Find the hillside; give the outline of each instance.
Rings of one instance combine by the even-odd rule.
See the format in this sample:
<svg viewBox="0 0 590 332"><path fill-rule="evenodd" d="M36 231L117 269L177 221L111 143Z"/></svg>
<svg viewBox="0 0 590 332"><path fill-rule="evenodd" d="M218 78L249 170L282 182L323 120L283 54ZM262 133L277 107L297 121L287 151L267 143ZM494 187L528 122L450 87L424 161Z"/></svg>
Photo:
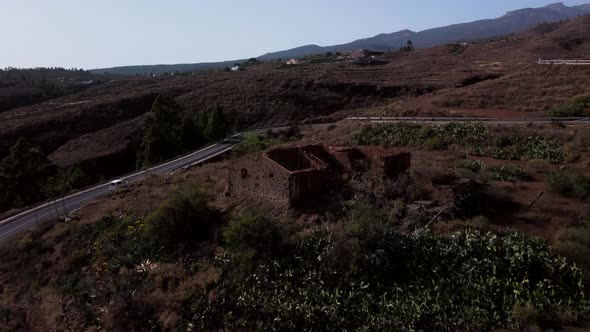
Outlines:
<svg viewBox="0 0 590 332"><path fill-rule="evenodd" d="M539 8L527 8L509 12L500 18L480 20L468 23L458 24L416 32L409 30L404 30L392 33L385 33L369 38L357 40L350 43L329 46L307 45L287 50L279 51L265 54L256 58L262 61L271 61L283 59L299 58L308 55L364 49L379 50L396 50L405 45L408 40L412 40L415 45L420 48L426 48L447 43L475 41L519 33L540 23L548 23L566 20L590 13L590 4L568 7L561 3L556 3ZM244 60L235 60L215 63L181 64L175 65L131 66L96 69L91 71L97 74L110 73L126 75L173 72L177 71L184 72L201 70L220 69L238 63L244 62Z"/></svg>
<svg viewBox="0 0 590 332"><path fill-rule="evenodd" d="M335 52L360 49L383 50L396 50L405 45L408 40L412 40L417 47L426 48L446 43L474 41L503 36L521 32L540 23L550 23L569 19L590 13L590 4L568 7L559 2L540 8L530 8L509 12L503 16L495 19L480 20L468 23L458 24L416 32L405 30L388 34L382 34L369 38L357 40L350 43L323 47L311 46L266 54L258 58L264 60L273 60L279 58L295 58L311 54L316 54L324 52Z"/></svg>
<svg viewBox="0 0 590 332"><path fill-rule="evenodd" d="M38 201L50 200L45 208L25 213L27 220L0 228L0 331L548 331L579 332L590 330L590 122L559 120L572 113L590 116L590 66L540 65L538 59L590 59L590 14L566 20L537 24L517 34L466 43L448 43L419 49L368 54L359 59L330 53L304 58L298 63L252 63L240 71L207 71L181 75L117 77L61 96L0 112L0 216L8 216ZM265 128L244 134L231 151L169 173L139 170L201 148L233 133ZM394 122L345 119L349 116L480 116L510 118L521 121L458 121ZM134 169L143 174L114 190L101 186L64 200L68 192L117 178ZM587 8L554 4L533 15L532 22L541 16L570 15ZM504 15L526 21L529 9ZM381 35L378 43L388 43L411 30L396 36ZM55 209L56 220L41 221L49 209ZM551 121L530 120L551 115ZM88 72L70 73L83 79Z"/></svg>
<svg viewBox="0 0 590 332"><path fill-rule="evenodd" d="M411 169L392 178L381 178L365 168L335 168L323 175L326 185L311 193L303 203L289 208L255 195L241 196L228 194L228 173L243 161L263 152L257 150L167 176L151 177L124 190L91 201L67 221L49 222L0 246L1 325L7 330L174 330L178 331L259 330L410 330L443 331L447 330L492 331L551 330L574 332L588 330L590 300L586 291L590 281L589 243L590 233L590 179L588 169L588 127L543 125L519 126L489 126L479 123L430 126L403 124L364 126L343 121L335 126L304 129L298 138L278 143L282 149L321 142L328 146L351 146L368 151L395 146L394 152L411 151ZM499 160L500 152L523 153L532 160ZM579 152L581 159L565 162L564 156ZM577 182L576 192L570 192L574 175ZM442 135L453 146L440 144ZM527 147L527 140L536 142L537 147Z"/></svg>
<svg viewBox="0 0 590 332"><path fill-rule="evenodd" d="M161 77L139 77L117 80L94 86L75 94L34 105L0 113L0 156L6 156L19 138L26 137L33 146L38 146L51 163L64 170L83 169L88 181L111 177L136 169L138 161L138 151L142 138L142 124L156 97L161 94L173 96L180 105L183 113L195 118L216 104L223 110L225 127L233 131L315 121L332 121L347 115L371 114L380 115L433 115L528 116L547 116L548 112L569 102L577 95L590 93L590 69L586 66L543 66L535 64L538 58L588 58L590 15L567 22L544 24L512 37L465 45L452 44L409 52L391 52L383 55L381 65L365 66L344 61L334 56L293 66L276 63L258 64L239 72L210 72Z"/></svg>
<svg viewBox="0 0 590 332"><path fill-rule="evenodd" d="M37 68L27 69L7 68L4 70L0 69L0 112L19 107L43 102L52 99L78 92L90 86L115 78L111 75L95 75L88 71L74 69L54 68Z"/></svg>
<svg viewBox="0 0 590 332"><path fill-rule="evenodd" d="M149 65L121 66L122 67L106 68L92 69L91 72L98 75L106 75L110 74L123 75L151 75L149 74L160 75L166 73L183 72L181 73L200 71L222 69L226 67L231 67L238 63L242 63L246 61L246 59L241 60L235 60L219 62L186 64L171 64Z"/></svg>
<svg viewBox="0 0 590 332"><path fill-rule="evenodd" d="M418 112L425 114L468 114L484 116L500 115L505 116L518 116L524 114L545 116L558 106L566 103L576 96L589 94L588 77L590 70L587 66L543 66L534 63L534 57L546 59L586 59L590 57L590 16L586 15L580 18L561 23L543 24L514 37L466 47L455 60L457 65L471 63L497 76L482 77L461 88L449 89L417 98L409 105L392 104L374 113L400 114ZM431 56L437 57L451 50L453 46L430 48Z"/></svg>

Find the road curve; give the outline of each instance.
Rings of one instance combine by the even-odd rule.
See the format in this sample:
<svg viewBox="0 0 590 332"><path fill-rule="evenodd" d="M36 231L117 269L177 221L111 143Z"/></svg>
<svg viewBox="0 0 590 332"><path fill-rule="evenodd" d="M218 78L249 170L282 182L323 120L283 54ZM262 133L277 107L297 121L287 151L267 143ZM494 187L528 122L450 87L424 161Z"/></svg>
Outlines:
<svg viewBox="0 0 590 332"><path fill-rule="evenodd" d="M108 182L65 197L41 205L0 221L0 242L8 239L22 231L26 230L39 223L62 217L81 208L84 204L93 199L108 193ZM222 141L192 153L154 167L122 177L122 179L133 183L138 182L150 175L166 175L182 168L198 164L225 153L241 142L244 133L239 133ZM361 116L345 118L349 121L368 122L410 122L433 123L458 122L484 122L492 124L517 124L540 123L551 123L557 121L567 124L590 124L590 118L586 117L572 118L493 118L471 117L372 117ZM261 135L266 129L254 130ZM280 130L288 127L278 127L271 129ZM330 124L319 124L316 126L324 126Z"/></svg>
<svg viewBox="0 0 590 332"><path fill-rule="evenodd" d="M10 239L13 236L42 222L62 217L81 208L86 203L95 198L109 193L108 182L68 196L63 198L58 199L20 213L4 220L0 221L0 242ZM199 164L224 153L230 150L242 140L243 133L239 133L218 143L212 145L182 157L153 167L146 170L136 172L121 178L132 183L138 182L150 175L166 175L187 166Z"/></svg>

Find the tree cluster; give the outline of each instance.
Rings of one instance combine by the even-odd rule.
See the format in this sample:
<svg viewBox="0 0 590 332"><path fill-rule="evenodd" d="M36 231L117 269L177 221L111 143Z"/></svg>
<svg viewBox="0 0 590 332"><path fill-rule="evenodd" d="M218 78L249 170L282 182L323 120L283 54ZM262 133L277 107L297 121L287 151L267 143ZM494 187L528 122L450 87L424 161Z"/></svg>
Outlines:
<svg viewBox="0 0 590 332"><path fill-rule="evenodd" d="M44 196L41 185L54 170L50 163L38 147L34 147L27 139L22 138L10 149L10 153L0 162L0 210L5 210L16 207L21 207L42 200Z"/></svg>
<svg viewBox="0 0 590 332"><path fill-rule="evenodd" d="M410 40L408 40L405 46L400 48L400 51L406 52L410 52L415 51L415 47L412 41Z"/></svg>
<svg viewBox="0 0 590 332"><path fill-rule="evenodd" d="M211 106L206 111L200 112L196 118L189 114L185 114L179 104L171 96L160 95L153 104L144 124L144 134L138 157L138 163L141 167L155 164L196 148L208 142L223 138L227 132L227 126L222 106L217 105Z"/></svg>

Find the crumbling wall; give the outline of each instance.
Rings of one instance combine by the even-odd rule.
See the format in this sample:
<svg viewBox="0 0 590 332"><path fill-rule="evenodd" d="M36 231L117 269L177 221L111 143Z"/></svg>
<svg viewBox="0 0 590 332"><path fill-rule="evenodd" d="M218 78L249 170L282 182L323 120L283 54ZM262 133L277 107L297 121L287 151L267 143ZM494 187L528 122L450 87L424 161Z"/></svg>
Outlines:
<svg viewBox="0 0 590 332"><path fill-rule="evenodd" d="M302 200L310 198L319 194L329 178L330 174L328 169L314 169L310 170L302 171L291 174L289 181L289 194L290 200L293 204Z"/></svg>
<svg viewBox="0 0 590 332"><path fill-rule="evenodd" d="M407 152L403 153L398 153L390 155L378 157L378 162L374 162L373 168L380 174L384 176L389 178L393 178L406 171L411 167L411 154Z"/></svg>
<svg viewBox="0 0 590 332"><path fill-rule="evenodd" d="M308 155L311 155L318 159L325 164L331 166L334 162L334 160L331 155L322 144L316 144L312 145L308 145L300 148L302 151Z"/></svg>
<svg viewBox="0 0 590 332"><path fill-rule="evenodd" d="M229 167L228 192L234 196L259 197L272 202L283 203L290 205L322 193L325 185L333 176L335 172L341 171L363 174L376 183L382 182L384 178L395 178L410 167L411 159L410 153L384 149L344 147L331 147L327 149L321 144L285 149L276 149L260 155L246 156L235 162Z"/></svg>
<svg viewBox="0 0 590 332"><path fill-rule="evenodd" d="M338 162L338 166L344 171L358 173L362 173L366 172L370 169L371 165L371 161L363 152L356 148L352 148L348 147L344 148L340 147L334 147L330 149L330 152L334 158Z"/></svg>
<svg viewBox="0 0 590 332"><path fill-rule="evenodd" d="M274 161L282 166L289 171L296 171L306 169L311 167L311 163L305 156L301 150L297 148L291 148L289 149L276 149L271 151L267 153L267 156Z"/></svg>
<svg viewBox="0 0 590 332"><path fill-rule="evenodd" d="M229 166L228 187L228 192L231 196L238 197L259 197L272 202L284 204L288 204L290 200L289 194L290 190L289 173L279 165L270 160L265 155L253 155L241 158Z"/></svg>

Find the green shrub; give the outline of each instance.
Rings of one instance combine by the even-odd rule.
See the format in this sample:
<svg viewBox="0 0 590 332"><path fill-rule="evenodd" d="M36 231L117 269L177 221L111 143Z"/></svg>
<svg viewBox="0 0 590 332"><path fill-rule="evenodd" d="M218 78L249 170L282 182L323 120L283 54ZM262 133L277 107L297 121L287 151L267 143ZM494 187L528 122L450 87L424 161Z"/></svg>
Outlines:
<svg viewBox="0 0 590 332"><path fill-rule="evenodd" d="M512 135L500 135L496 137L495 138L494 143L496 147L500 149L517 145L520 140L520 137Z"/></svg>
<svg viewBox="0 0 590 332"><path fill-rule="evenodd" d="M279 141L275 139L268 139L258 134L254 133L246 133L244 136L244 140L234 147L231 151L236 155L240 155L262 151L266 149L271 146L275 145L279 143Z"/></svg>
<svg viewBox="0 0 590 332"><path fill-rule="evenodd" d="M454 168L460 168L469 170L474 173L478 173L484 168L485 164L482 162L477 160L469 159L460 159L454 161L451 166Z"/></svg>
<svg viewBox="0 0 590 332"><path fill-rule="evenodd" d="M590 178L587 177L568 170L563 170L551 173L546 178L546 184L548 189L552 192L554 192L566 197L570 197L583 200L590 196Z"/></svg>
<svg viewBox="0 0 590 332"><path fill-rule="evenodd" d="M367 199L357 199L352 201L346 202L344 207L345 217L343 221L345 231L347 236L359 239L363 241L371 241L375 235L383 232L383 231L394 222L390 218Z"/></svg>
<svg viewBox="0 0 590 332"><path fill-rule="evenodd" d="M490 157L501 160L518 160L522 159L523 154L522 149L519 148L515 146L507 146L509 147L497 148L493 148L489 153Z"/></svg>
<svg viewBox="0 0 590 332"><path fill-rule="evenodd" d="M354 134L353 139L357 144L366 145L379 144L393 146L417 146L424 145L428 148L439 149L450 145L467 146L480 144L490 138L489 127L483 123L475 122L452 122L446 124L430 126L426 126L410 123L397 123L369 126Z"/></svg>
<svg viewBox="0 0 590 332"><path fill-rule="evenodd" d="M364 145L378 145L401 146L415 146L421 143L420 131L422 127L421 125L409 123L395 123L391 124L366 126L358 132L353 135L353 139L357 144Z"/></svg>
<svg viewBox="0 0 590 332"><path fill-rule="evenodd" d="M447 148L446 144L438 137L433 137L425 140L423 144L424 147L429 150L443 150Z"/></svg>
<svg viewBox="0 0 590 332"><path fill-rule="evenodd" d="M489 126L481 122L451 122L446 124L433 126L434 130L435 136L440 138L444 142L449 145L456 145L463 146L478 145L488 141L490 137L490 133Z"/></svg>
<svg viewBox="0 0 590 332"><path fill-rule="evenodd" d="M486 172L490 175L491 179L498 181L506 182L525 181L530 179L530 177L521 167L509 165L501 165L499 166L491 166L486 168Z"/></svg>
<svg viewBox="0 0 590 332"><path fill-rule="evenodd" d="M144 234L147 240L155 244L161 245L171 249L183 245L193 246L214 238L215 231L220 222L220 217L217 211L208 206L209 197L197 190L180 193L170 199L155 211L146 219L145 224Z"/></svg>
<svg viewBox="0 0 590 332"><path fill-rule="evenodd" d="M559 254L569 259L574 262L584 271L587 278L590 278L590 228L584 227L582 228L571 228L566 230L561 234L558 237L556 241L553 245L553 249Z"/></svg>
<svg viewBox="0 0 590 332"><path fill-rule="evenodd" d="M558 142L538 136L521 137L515 136L502 136L496 139L496 148L490 148L488 153L492 158L504 160L519 160L525 157L532 159L542 159L550 161L552 163L562 163L565 159L565 153Z"/></svg>
<svg viewBox="0 0 590 332"><path fill-rule="evenodd" d="M269 213L263 210L252 210L243 213L232 221L223 231L223 237L227 248L238 255L242 261L249 261L253 259L266 258L272 257L275 255L280 255L286 246L290 235L288 225L270 218Z"/></svg>
<svg viewBox="0 0 590 332"><path fill-rule="evenodd" d="M565 159L565 153L558 142L553 140L546 139L538 136L527 137L524 141L523 146L526 151L526 155L531 159L544 159L549 161L552 163L562 163Z"/></svg>
<svg viewBox="0 0 590 332"><path fill-rule="evenodd" d="M584 95L582 96L578 96L569 102L557 108L550 112L550 117L584 117L590 115L590 95Z"/></svg>
<svg viewBox="0 0 590 332"><path fill-rule="evenodd" d="M362 244L361 252L342 252L341 240L326 231L317 231L300 239L289 255L260 265L256 272L221 278L212 293L207 291L193 293L185 300L183 317L195 328L202 330L360 330L369 331L392 330L397 331L420 330L435 331L458 330L487 330L500 327L516 327L532 316L513 308L530 303L535 307L528 307L527 312L537 312L541 315L555 315L559 312L569 312L574 320L582 319L588 303L583 290L581 272L578 268L553 255L547 244L519 234L498 235L468 231L442 237L423 232L401 234L385 231L378 239ZM223 258L220 262L223 269L233 269L231 259Z"/></svg>

